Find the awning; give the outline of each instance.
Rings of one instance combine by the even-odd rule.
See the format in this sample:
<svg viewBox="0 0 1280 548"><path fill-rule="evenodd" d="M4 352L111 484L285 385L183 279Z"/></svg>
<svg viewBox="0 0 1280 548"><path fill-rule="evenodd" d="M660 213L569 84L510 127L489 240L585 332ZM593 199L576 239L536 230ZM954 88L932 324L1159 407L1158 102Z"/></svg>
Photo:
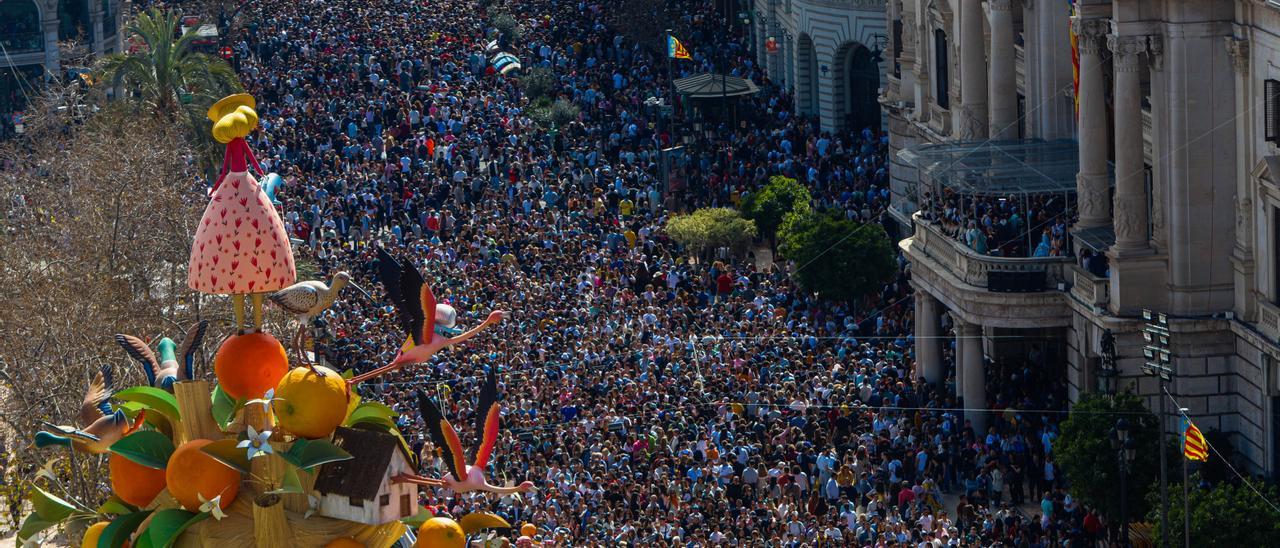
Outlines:
<svg viewBox="0 0 1280 548"><path fill-rule="evenodd" d="M706 99L726 97L735 97L755 94L760 90L753 82L747 79L731 76L708 73L706 73L684 78L680 78L673 81L677 92L690 98L699 98Z"/></svg>
<svg viewBox="0 0 1280 548"><path fill-rule="evenodd" d="M899 159L920 171L922 182L927 181L938 184L960 194L975 195L998 195L1050 193L1061 194L1073 194L1076 189L1076 176L1079 171L1078 144L1072 140L1049 140L1029 139L1013 141L965 141L923 145L899 151Z"/></svg>

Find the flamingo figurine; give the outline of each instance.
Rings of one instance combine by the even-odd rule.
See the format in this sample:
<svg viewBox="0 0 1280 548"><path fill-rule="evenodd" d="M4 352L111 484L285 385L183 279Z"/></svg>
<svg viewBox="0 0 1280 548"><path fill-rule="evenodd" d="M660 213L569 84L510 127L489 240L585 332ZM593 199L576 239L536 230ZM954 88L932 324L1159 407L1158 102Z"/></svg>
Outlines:
<svg viewBox="0 0 1280 548"><path fill-rule="evenodd" d="M143 371L152 387L158 386L171 392L173 384L178 381L192 379L195 353L198 352L206 332L208 323L205 319L190 326L180 346L175 344L173 340L167 337L162 338L157 345L159 356L142 340L134 336L123 334L115 334L115 340L128 354L142 365ZM181 363L177 357L179 353L182 357Z"/></svg>
<svg viewBox="0 0 1280 548"><path fill-rule="evenodd" d="M499 406L497 400L496 366L491 365L476 410L476 429L481 438L481 445L477 448L473 465L467 466L458 435L439 408L422 392L418 393L420 412L431 434L434 445L441 453L442 458L449 471L442 478L436 479L407 474L398 474L392 478L392 482L447 488L457 493L481 491L503 495L529 492L533 487L533 482L525 481L516 486L503 487L489 484L484 473L497 440L500 420Z"/></svg>
<svg viewBox="0 0 1280 548"><path fill-rule="evenodd" d="M142 426L146 410L140 411L136 419L131 423L122 409L113 409L108 401L112 394L112 373L109 365L104 365L89 385L80 409L78 420L81 428L55 425L42 421L45 427L58 433L44 431L38 432L35 437L35 445L40 448L51 446L66 446L85 453L98 454L106 453L113 444Z"/></svg>
<svg viewBox="0 0 1280 548"><path fill-rule="evenodd" d="M342 271L335 274L330 285L326 285L324 282L311 280L299 282L269 295L268 299L287 312L299 317L300 324L299 331L294 340L297 354L302 363L307 363L317 375L324 376L323 372L315 369L314 364L307 360L303 351L309 319L321 313L335 302L342 288L349 285L371 299L368 293L357 284L352 281L349 272Z"/></svg>
<svg viewBox="0 0 1280 548"><path fill-rule="evenodd" d="M388 365L353 377L348 382L352 385L399 369L405 366L424 362L442 349L468 340L490 326L499 322L505 317L506 313L500 310L491 312L481 324L463 334L455 327L456 313L452 306L437 303L430 287L424 280L420 272L410 262L398 260L380 247L378 251L379 277L396 309L400 325L408 337L398 356ZM426 319L429 313L432 321L429 325Z"/></svg>

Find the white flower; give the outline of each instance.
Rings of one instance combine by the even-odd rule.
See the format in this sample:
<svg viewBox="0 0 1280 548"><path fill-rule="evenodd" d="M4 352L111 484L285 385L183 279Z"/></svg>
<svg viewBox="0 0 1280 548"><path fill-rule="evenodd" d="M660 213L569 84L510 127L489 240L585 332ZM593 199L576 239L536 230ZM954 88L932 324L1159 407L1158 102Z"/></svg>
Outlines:
<svg viewBox="0 0 1280 548"><path fill-rule="evenodd" d="M197 493L198 498L201 502L199 509L202 512L209 512L214 519L219 521L227 516L226 515L221 506L221 494L207 501L202 494Z"/></svg>
<svg viewBox="0 0 1280 548"><path fill-rule="evenodd" d="M246 402L246 405L257 404L263 405L264 411L269 411L270 404L275 401L283 401L283 398L278 398L274 397L274 388L270 388L261 398L253 399Z"/></svg>
<svg viewBox="0 0 1280 548"><path fill-rule="evenodd" d="M268 441L272 433L269 429L260 433L255 430L253 426L247 426L248 433L248 437L237 444L237 448L247 449L248 459L252 460L256 456L272 454L274 450Z"/></svg>

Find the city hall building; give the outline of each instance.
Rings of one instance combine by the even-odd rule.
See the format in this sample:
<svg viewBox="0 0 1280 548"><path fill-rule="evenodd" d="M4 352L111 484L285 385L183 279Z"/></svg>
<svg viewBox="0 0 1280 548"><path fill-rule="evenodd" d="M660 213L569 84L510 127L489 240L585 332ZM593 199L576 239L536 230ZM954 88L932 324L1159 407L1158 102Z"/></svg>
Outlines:
<svg viewBox="0 0 1280 548"><path fill-rule="evenodd" d="M1205 431L1219 429L1230 437L1239 458L1255 472L1280 473L1280 275L1280 66L1280 3L1266 0L1079 0L1075 6L1063 0L890 0L885 7L889 30L888 68L881 98L891 142L893 215L908 235L899 245L912 264L919 373L932 381L952 383L968 409L992 405L987 368L994 361L1038 356L1044 367L1059 368L1071 402L1092 391L1133 389L1158 409L1159 380L1143 370L1160 352L1144 355L1144 308L1168 315L1170 366L1175 374L1167 389ZM1171 417L1165 427L1176 433L1178 423ZM975 426L985 424L984 414L974 414ZM1113 340L1115 360L1106 359Z"/></svg>

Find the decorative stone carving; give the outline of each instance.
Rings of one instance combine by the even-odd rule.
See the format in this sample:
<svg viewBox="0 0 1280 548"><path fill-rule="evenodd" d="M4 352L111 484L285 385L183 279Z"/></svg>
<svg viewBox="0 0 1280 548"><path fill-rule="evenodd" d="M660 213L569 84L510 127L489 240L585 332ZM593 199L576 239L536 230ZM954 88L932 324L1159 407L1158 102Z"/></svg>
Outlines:
<svg viewBox="0 0 1280 548"><path fill-rule="evenodd" d="M1149 35L1147 38L1147 53L1151 69L1158 72L1163 70L1163 37L1160 35Z"/></svg>
<svg viewBox="0 0 1280 548"><path fill-rule="evenodd" d="M1077 173L1077 189L1087 189L1090 191L1078 193L1078 206L1080 210L1080 217L1084 219L1102 218L1106 218L1110 216L1109 205L1109 197L1106 192L1093 188L1088 182L1083 180L1086 176L1081 173Z"/></svg>
<svg viewBox="0 0 1280 548"><path fill-rule="evenodd" d="M1228 52L1231 58L1233 66L1237 71L1244 75L1248 75L1249 69L1250 47L1249 41L1243 38L1227 37L1225 39Z"/></svg>
<svg viewBox="0 0 1280 548"><path fill-rule="evenodd" d="M1147 41L1145 36L1122 35L1110 34L1106 36L1108 47L1113 53L1115 70L1125 72L1136 72L1139 68L1140 55L1146 52Z"/></svg>
<svg viewBox="0 0 1280 548"><path fill-rule="evenodd" d="M1077 35L1077 46L1081 53L1096 54L1105 46L1104 39L1109 35L1109 26L1105 19L1084 19L1077 17L1071 19L1071 23Z"/></svg>

